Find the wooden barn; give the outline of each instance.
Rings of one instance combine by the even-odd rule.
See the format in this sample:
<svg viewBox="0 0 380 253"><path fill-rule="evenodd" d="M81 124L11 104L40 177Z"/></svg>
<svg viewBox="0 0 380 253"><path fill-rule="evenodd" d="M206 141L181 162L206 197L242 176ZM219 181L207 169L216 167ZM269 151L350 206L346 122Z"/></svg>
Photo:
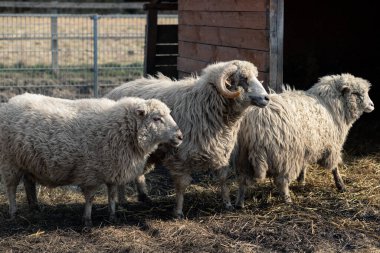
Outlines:
<svg viewBox="0 0 380 253"><path fill-rule="evenodd" d="M260 72L260 81L278 91L283 82L299 88L304 89L310 87L320 76L329 74L349 72L367 79L373 83L380 82L380 51L376 49L380 43L380 30L378 26L375 4L369 0L365 0L359 4L353 0L321 1L313 0L309 1L295 0L290 1L278 0L188 0L168 1L152 0L149 7L158 6L156 10L160 11L170 6L169 10L178 10L179 20L178 28L172 28L172 40L177 40L178 44L173 44L169 55L171 66L176 65L177 71L171 72L173 76L183 77L193 72L198 72L210 62L238 59L251 61L257 66ZM376 104L379 100L375 94L380 92L378 86L374 85L372 93ZM156 36L164 37L158 28ZM156 69L152 68L148 73L154 74ZM160 63L165 62L161 55Z"/></svg>
<svg viewBox="0 0 380 253"><path fill-rule="evenodd" d="M283 0L241 0L237 1L227 0L212 0L208 1L198 0L178 0L178 14L179 18L178 31L178 53L177 64L178 76L181 77L198 72L209 63L217 61L225 61L233 59L243 59L256 63L260 73L259 78L266 84L270 83L272 87L282 83L282 58ZM169 66L173 61L170 57L163 58L152 52L153 44L157 44L157 50L161 50L162 46L158 40L170 38L163 35L169 27L159 26L156 30L154 21L150 20L148 30L147 57L151 59L156 56L156 61L151 60L146 67L156 65L166 59ZM156 6L157 11L173 6L163 1L153 1L147 6L149 18L152 17L152 7ZM163 69L160 65L148 70L147 73L152 73ZM157 35L150 35L156 31ZM165 73L171 73L165 69Z"/></svg>
<svg viewBox="0 0 380 253"><path fill-rule="evenodd" d="M243 59L255 63L259 70L259 79L264 81L265 84L270 84L273 88L282 83L281 69L277 70L282 64L283 0L258 0L254 1L248 0L235 1L227 0L196 1L186 0L178 0L179 30L178 36L179 42L179 49L178 66L179 76L187 75L191 72L197 72L211 62L220 61L225 61L233 59Z"/></svg>

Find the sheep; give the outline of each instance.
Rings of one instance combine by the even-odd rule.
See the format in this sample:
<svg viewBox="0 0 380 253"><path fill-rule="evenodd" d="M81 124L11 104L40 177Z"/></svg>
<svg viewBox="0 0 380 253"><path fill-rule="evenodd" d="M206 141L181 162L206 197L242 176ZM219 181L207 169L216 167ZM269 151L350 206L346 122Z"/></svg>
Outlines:
<svg viewBox="0 0 380 253"><path fill-rule="evenodd" d="M341 151L349 130L353 124L364 112L368 113L374 110L374 105L369 96L370 83L362 78L355 77L350 74L323 76L313 87L306 91L286 90L282 93L271 95L271 104L265 108L260 110L253 107L249 108L241 123L236 147L231 158L231 163L238 176L239 188L235 206L244 208L244 197L247 186L253 182L269 176L273 177L276 184L284 198L285 202L292 202L289 191L289 184L298 177L304 181L305 167L313 162L333 171L335 182L338 189L343 191L345 186L339 174L337 165L342 162Z"/></svg>
<svg viewBox="0 0 380 253"><path fill-rule="evenodd" d="M203 69L199 77L191 77L176 81L160 75L156 78L144 78L126 83L109 92L105 97L116 100L126 96L135 96L145 98L156 98L162 100L171 108L173 117L184 133L184 140L182 145L176 149L163 147L156 151L165 155L154 155L154 159L150 159L150 163L160 163L169 169L174 182L176 194L176 206L174 215L179 218L183 218L183 205L185 188L190 184L192 172L209 169L217 172L221 175L220 179L221 183L226 179L222 169L228 164L230 155L235 143L239 122L245 110L252 105L264 108L269 102L269 97L261 83L257 80L258 72L256 67L250 62L234 60L236 61L223 62L212 64ZM232 206L230 200L225 198L228 188L224 187L222 191L222 198L227 208Z"/></svg>
<svg viewBox="0 0 380 253"><path fill-rule="evenodd" d="M67 185L77 185L82 189L85 199L85 206L83 218L86 226L92 226L91 211L94 194L99 185L106 184L108 191L110 220L115 220L115 206L117 185L126 183L134 179L142 173L148 156L162 143L170 143L174 148L182 143L182 134L174 120L170 115L170 109L163 103L155 99L146 100L139 98L124 98L117 102L107 99L87 99L71 100L55 98L32 94L24 94L10 99L8 103L0 107L0 172L7 191L10 218L14 219L16 211L15 191L23 174L31 183L26 185L26 191L30 193L28 197L29 203L36 203L35 188L35 182L51 187Z"/></svg>

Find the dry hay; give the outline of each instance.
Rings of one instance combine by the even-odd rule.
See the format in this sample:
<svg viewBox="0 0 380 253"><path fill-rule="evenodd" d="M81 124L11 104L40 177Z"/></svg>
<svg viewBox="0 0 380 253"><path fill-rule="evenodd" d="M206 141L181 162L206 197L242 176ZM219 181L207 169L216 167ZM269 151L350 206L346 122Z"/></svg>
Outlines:
<svg viewBox="0 0 380 253"><path fill-rule="evenodd" d="M136 201L133 188L128 188L130 200L126 208L120 207L118 213L119 220L115 225L107 221L107 209L104 189L100 190L96 198L93 216L95 227L89 231L83 230L81 219L83 197L76 188L70 187L52 189L42 188L39 197L42 203L41 213L29 213L22 189L18 191L19 214L15 221L6 221L8 206L2 189L0 197L0 223L0 252L7 252L306 252L380 252L380 154L358 157L346 156L346 166L340 169L349 191L340 194L335 190L331 173L316 167L310 168L305 187L294 184L291 188L294 201L292 205L283 204L278 197L278 193L269 180L250 189L247 195L246 209L230 212L224 211L219 197L217 185L208 175L197 175L195 181L186 194L185 211L187 219L180 221L171 219L171 213L174 203L174 194L168 174L162 167L147 176L153 199L153 204L143 204ZM236 191L236 184L232 183L232 196Z"/></svg>

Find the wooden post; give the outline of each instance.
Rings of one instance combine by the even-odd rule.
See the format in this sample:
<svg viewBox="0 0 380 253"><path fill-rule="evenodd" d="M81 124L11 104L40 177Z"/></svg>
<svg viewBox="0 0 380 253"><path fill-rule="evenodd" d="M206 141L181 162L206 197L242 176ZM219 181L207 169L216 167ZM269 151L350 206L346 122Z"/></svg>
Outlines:
<svg viewBox="0 0 380 253"><path fill-rule="evenodd" d="M270 0L270 55L269 78L269 87L273 89L277 92L281 92L282 88L283 80L283 48L284 26L284 0Z"/></svg>
<svg viewBox="0 0 380 253"><path fill-rule="evenodd" d="M59 70L58 55L58 19L57 15L54 15L55 14L57 14L57 9L53 9L52 11L53 15L52 14L51 19L51 60L53 73L57 74Z"/></svg>
<svg viewBox="0 0 380 253"><path fill-rule="evenodd" d="M99 96L98 91L98 46L98 21L99 17L98 15L94 15L92 18L93 22L93 81L94 97L96 98Z"/></svg>
<svg viewBox="0 0 380 253"><path fill-rule="evenodd" d="M148 11L147 15L146 36L145 50L144 71L144 75L152 74L150 75L156 74L154 73L155 65L155 54L156 50L157 34L157 12L158 12L154 5L145 5L146 8L147 6Z"/></svg>

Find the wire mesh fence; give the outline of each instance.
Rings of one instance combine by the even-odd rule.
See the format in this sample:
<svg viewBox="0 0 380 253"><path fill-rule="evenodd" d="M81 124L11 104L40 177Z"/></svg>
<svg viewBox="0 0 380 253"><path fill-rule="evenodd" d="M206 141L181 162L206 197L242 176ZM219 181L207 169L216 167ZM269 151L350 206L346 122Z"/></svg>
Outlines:
<svg viewBox="0 0 380 253"><path fill-rule="evenodd" d="M24 14L0 14L0 101L5 102L12 96L26 92L36 93L59 97L72 98L103 96L108 90L121 83L141 76L143 72L145 37L146 15L72 15L54 14L50 15ZM177 15L159 15L158 23L163 24L177 24L178 20Z"/></svg>

